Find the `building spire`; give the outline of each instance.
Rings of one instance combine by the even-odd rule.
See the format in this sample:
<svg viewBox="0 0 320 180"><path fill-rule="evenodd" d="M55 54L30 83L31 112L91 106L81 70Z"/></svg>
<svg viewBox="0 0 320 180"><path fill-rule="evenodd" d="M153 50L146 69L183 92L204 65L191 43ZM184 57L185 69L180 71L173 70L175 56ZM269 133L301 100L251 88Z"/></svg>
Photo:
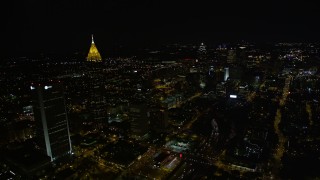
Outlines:
<svg viewBox="0 0 320 180"><path fill-rule="evenodd" d="M93 33L91 36L92 40L90 48L88 53L87 60L87 61L96 62L101 62L102 60L101 56L94 42Z"/></svg>
<svg viewBox="0 0 320 180"><path fill-rule="evenodd" d="M94 40L93 35L92 33L92 44L94 44Z"/></svg>

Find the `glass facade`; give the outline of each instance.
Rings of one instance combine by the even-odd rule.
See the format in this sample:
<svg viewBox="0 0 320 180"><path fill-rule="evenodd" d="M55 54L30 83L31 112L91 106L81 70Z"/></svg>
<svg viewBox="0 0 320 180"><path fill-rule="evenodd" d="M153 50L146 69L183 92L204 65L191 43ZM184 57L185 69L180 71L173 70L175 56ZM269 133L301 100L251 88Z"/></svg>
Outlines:
<svg viewBox="0 0 320 180"><path fill-rule="evenodd" d="M66 112L64 98L62 89L61 85L57 83L58 84L43 85L39 84L36 86L32 86L33 95L33 99L35 119L38 125L37 128L37 136L39 140L39 147L46 150L47 155L50 156L52 161L59 157L71 152L71 145L69 129L68 120Z"/></svg>

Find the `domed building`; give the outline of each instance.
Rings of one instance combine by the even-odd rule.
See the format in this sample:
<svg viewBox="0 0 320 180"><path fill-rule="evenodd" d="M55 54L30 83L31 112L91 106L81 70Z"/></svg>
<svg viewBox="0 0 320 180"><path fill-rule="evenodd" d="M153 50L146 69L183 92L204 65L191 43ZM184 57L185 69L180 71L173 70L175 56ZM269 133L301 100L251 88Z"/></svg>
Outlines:
<svg viewBox="0 0 320 180"><path fill-rule="evenodd" d="M101 56L94 42L94 39L92 34L92 40L90 49L87 57L87 61L92 62L101 62L102 60Z"/></svg>

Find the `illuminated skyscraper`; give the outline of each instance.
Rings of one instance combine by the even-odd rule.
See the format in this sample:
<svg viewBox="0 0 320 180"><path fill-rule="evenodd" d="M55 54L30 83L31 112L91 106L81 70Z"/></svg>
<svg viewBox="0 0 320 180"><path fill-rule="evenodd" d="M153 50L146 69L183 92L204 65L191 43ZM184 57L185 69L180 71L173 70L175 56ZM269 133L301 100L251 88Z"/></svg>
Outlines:
<svg viewBox="0 0 320 180"><path fill-rule="evenodd" d="M207 55L206 45L204 43L200 43L202 44L200 45L198 51L199 59L203 60L206 59Z"/></svg>
<svg viewBox="0 0 320 180"><path fill-rule="evenodd" d="M224 69L224 81L227 81L229 77L229 68L227 67L225 68Z"/></svg>
<svg viewBox="0 0 320 180"><path fill-rule="evenodd" d="M65 155L71 153L72 150L70 137L68 121L65 105L65 101L63 95L62 87L60 83L51 83L38 84L30 86L32 93L32 97L34 112L35 120L37 124L36 129L38 141L38 145L40 149L44 150L51 159L53 161L60 157Z"/></svg>
<svg viewBox="0 0 320 180"><path fill-rule="evenodd" d="M94 42L94 39L92 34L92 40L90 49L87 57L87 61L94 62L101 62L102 60L101 56Z"/></svg>

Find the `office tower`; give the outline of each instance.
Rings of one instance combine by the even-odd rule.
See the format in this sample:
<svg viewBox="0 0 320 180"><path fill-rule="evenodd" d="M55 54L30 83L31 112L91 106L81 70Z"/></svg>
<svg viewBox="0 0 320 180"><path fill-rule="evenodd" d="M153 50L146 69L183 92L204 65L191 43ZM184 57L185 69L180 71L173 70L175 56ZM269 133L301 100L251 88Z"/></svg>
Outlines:
<svg viewBox="0 0 320 180"><path fill-rule="evenodd" d="M231 49L228 50L227 61L228 64L234 64L236 61L236 50L231 48Z"/></svg>
<svg viewBox="0 0 320 180"><path fill-rule="evenodd" d="M200 45L198 51L199 59L201 60L205 60L207 56L206 44L205 46L204 43L200 43L202 44Z"/></svg>
<svg viewBox="0 0 320 180"><path fill-rule="evenodd" d="M214 66L210 66L210 67L208 71L208 76L213 77L214 77L215 71L215 70Z"/></svg>
<svg viewBox="0 0 320 180"><path fill-rule="evenodd" d="M227 61L228 52L225 44L221 45L220 44L216 50L216 54L217 62L220 64L225 64Z"/></svg>
<svg viewBox="0 0 320 180"><path fill-rule="evenodd" d="M140 139L149 132L149 128L150 124L148 117L151 115L149 114L151 113L147 112L147 108L146 104L142 103L133 103L135 104L131 104L129 109L129 113L131 128L131 133L132 137L137 138L135 139Z"/></svg>
<svg viewBox="0 0 320 180"><path fill-rule="evenodd" d="M154 107L156 108L152 108L150 112L150 124L153 131L157 133L162 133L167 131L168 125L168 111L166 109L157 107L159 108Z"/></svg>
<svg viewBox="0 0 320 180"><path fill-rule="evenodd" d="M246 67L248 55L247 54L247 48L244 46L239 46L241 47L237 48L236 55L239 66L240 64L242 67Z"/></svg>
<svg viewBox="0 0 320 180"><path fill-rule="evenodd" d="M216 68L214 71L215 75L214 73L214 77L213 75L215 81L218 82L223 82L224 80L224 75L225 73L223 68Z"/></svg>
<svg viewBox="0 0 320 180"><path fill-rule="evenodd" d="M92 86L89 91L90 93L90 101L89 108L88 108L93 116L94 122L94 128L98 130L101 129L103 129L106 124L107 116L107 97L105 93L105 89L103 85L102 86L100 82L94 82L93 81Z"/></svg>
<svg viewBox="0 0 320 180"><path fill-rule="evenodd" d="M37 125L36 134L37 132L38 144L39 148L45 151L47 155L51 158L51 161L53 161L60 157L69 153L72 151L69 129L67 114L66 113L65 102L63 94L62 86L60 82L51 82L32 84L30 87L32 92L32 97L35 119Z"/></svg>
<svg viewBox="0 0 320 180"><path fill-rule="evenodd" d="M102 60L101 56L94 42L94 39L92 34L92 40L90 49L87 57L87 61L94 62L101 62Z"/></svg>
<svg viewBox="0 0 320 180"><path fill-rule="evenodd" d="M204 75L200 74L200 78L199 83L200 88L204 89L206 86L206 80Z"/></svg>
<svg viewBox="0 0 320 180"><path fill-rule="evenodd" d="M224 81L227 81L229 77L229 68L227 67L225 68L224 69Z"/></svg>

